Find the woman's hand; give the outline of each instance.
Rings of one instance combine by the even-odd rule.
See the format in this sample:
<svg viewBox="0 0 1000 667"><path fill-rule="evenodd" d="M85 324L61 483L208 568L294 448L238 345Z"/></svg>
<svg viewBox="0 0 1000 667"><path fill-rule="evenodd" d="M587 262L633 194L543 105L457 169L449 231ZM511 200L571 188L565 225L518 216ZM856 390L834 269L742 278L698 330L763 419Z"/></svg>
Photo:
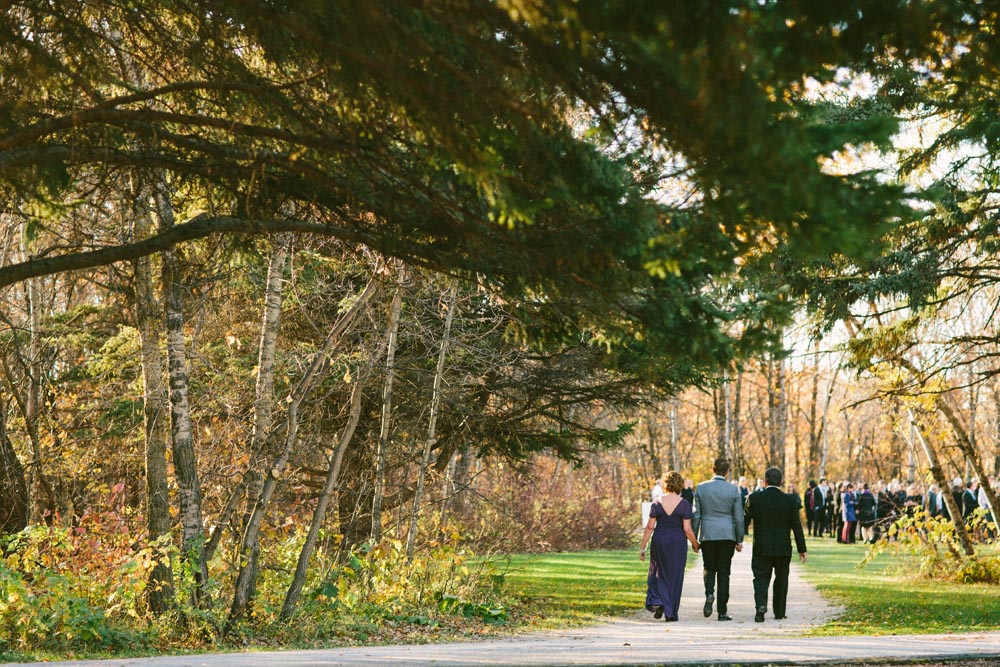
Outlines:
<svg viewBox="0 0 1000 667"><path fill-rule="evenodd" d="M645 560L646 549L642 548L639 553L639 559L644 562Z"/></svg>
<svg viewBox="0 0 1000 667"><path fill-rule="evenodd" d="M700 549L700 545L701 544L696 541L695 541L692 546L693 550L694 553L698 553Z"/></svg>

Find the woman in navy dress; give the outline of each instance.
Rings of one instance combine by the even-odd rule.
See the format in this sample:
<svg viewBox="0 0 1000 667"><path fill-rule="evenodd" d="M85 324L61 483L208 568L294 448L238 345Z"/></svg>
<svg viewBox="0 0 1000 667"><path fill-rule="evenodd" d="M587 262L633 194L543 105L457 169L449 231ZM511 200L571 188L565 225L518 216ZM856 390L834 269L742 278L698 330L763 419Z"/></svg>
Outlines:
<svg viewBox="0 0 1000 667"><path fill-rule="evenodd" d="M700 548L691 526L692 506L679 495L684 487L684 480L679 473L672 471L664 478L665 493L651 505L650 516L641 541L640 559L644 561L648 542L650 546L650 561L647 580L646 609L653 612L655 618L665 617L665 621L677 621L687 555L687 543L691 544L696 553Z"/></svg>

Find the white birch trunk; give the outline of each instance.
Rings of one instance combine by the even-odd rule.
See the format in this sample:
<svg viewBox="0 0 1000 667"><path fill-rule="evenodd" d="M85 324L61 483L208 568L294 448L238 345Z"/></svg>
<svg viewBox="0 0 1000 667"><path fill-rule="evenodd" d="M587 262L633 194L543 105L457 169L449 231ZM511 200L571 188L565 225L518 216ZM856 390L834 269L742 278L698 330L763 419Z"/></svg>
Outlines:
<svg viewBox="0 0 1000 667"><path fill-rule="evenodd" d="M406 549L407 558L412 558L417 530L422 498L427 470L430 463L431 451L436 439L436 427L442 392L441 388L445 362L450 342L451 331L456 303L456 291L452 288L449 295L444 331L441 341L434 377L427 436L424 447L417 479Z"/></svg>
<svg viewBox="0 0 1000 667"><path fill-rule="evenodd" d="M242 524L245 530L263 486L263 468L271 457L266 445L267 435L271 425L274 402L273 392L275 359L283 298L283 284L288 263L291 235L284 234L275 237L266 281L258 355L253 422L249 446L250 456L246 481L244 518ZM223 516L218 523L218 530L224 529L231 517Z"/></svg>
<svg viewBox="0 0 1000 667"><path fill-rule="evenodd" d="M227 630L242 617L251 601L256 582L257 570L256 564L259 551L259 533L274 490L278 481L284 473L289 457L297 440L298 411L303 401L321 377L330 354L337 346L375 290L374 278L348 311L335 322L322 347L313 357L310 367L294 388L289 398L286 419L285 436L282 450L269 468L259 497L256 501L242 539L240 554L240 567L235 586L233 602L230 611Z"/></svg>
<svg viewBox="0 0 1000 667"><path fill-rule="evenodd" d="M143 387L143 406L147 511L147 533L150 544L171 532L172 522L169 510L170 504L166 454L167 446L169 409L160 344L163 321L161 306L156 296L150 257L142 257L133 262L135 293L135 318L140 338ZM150 573L148 605L153 613L162 613L169 607L173 596L173 577L170 563L161 561ZM146 208L151 197L140 185L138 199L143 207L135 211L134 239L140 240L152 233L152 221Z"/></svg>
<svg viewBox="0 0 1000 667"><path fill-rule="evenodd" d="M204 529L202 511L202 496L195 452L189 402L189 382L184 335L183 287L180 283L180 269L176 253L171 249L162 253L162 276L167 343L169 388L170 430L174 469L178 489L179 511L182 528L182 556L189 563L194 576L193 601L196 606L203 606L207 601L203 589L207 581L207 566L204 556ZM161 232L174 225L174 214L165 175L159 174L154 185L154 198Z"/></svg>
<svg viewBox="0 0 1000 667"><path fill-rule="evenodd" d="M385 477L385 457L390 433L392 388L395 369L394 364L402 300L402 276L400 276L390 307L387 327L388 339L385 367L385 380L383 390L380 431L377 445L374 495L373 502L371 540L376 543L381 539L381 509L384 495Z"/></svg>

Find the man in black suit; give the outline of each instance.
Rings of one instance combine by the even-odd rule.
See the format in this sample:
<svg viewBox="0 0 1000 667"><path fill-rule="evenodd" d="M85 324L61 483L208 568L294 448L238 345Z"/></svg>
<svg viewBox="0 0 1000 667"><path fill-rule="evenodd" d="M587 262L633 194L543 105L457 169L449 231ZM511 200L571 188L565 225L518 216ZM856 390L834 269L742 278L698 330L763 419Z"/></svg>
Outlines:
<svg viewBox="0 0 1000 667"><path fill-rule="evenodd" d="M815 509L815 494L817 485L815 480L809 480L807 488L803 496L803 504L805 509L805 513L807 525L806 529L808 534L811 536L815 535L819 523Z"/></svg>
<svg viewBox="0 0 1000 667"><path fill-rule="evenodd" d="M754 525L751 567L754 575L753 579L756 611L755 622L763 622L767 606L768 592L773 571L774 578L773 597L773 608L776 620L785 618L791 551L790 531L794 534L798 553L802 562L806 562L806 547L797 504L779 488L784 478L781 469L771 467L765 473L765 488L748 496L745 512L746 533Z"/></svg>

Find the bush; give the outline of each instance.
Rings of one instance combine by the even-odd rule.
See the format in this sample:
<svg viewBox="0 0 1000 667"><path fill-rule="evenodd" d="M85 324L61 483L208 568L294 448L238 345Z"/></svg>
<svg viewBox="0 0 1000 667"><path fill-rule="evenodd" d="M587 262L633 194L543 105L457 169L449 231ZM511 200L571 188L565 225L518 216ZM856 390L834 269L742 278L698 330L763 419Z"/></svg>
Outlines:
<svg viewBox="0 0 1000 667"><path fill-rule="evenodd" d="M144 600L148 577L159 556L156 548L134 549L124 533L117 532L118 524L111 530L94 517L86 517L77 527L30 526L6 539L3 552L7 554L0 562L0 639L19 650L60 649L81 646L100 648L122 648L147 641L142 624L149 621L144 608Z"/></svg>
<svg viewBox="0 0 1000 667"><path fill-rule="evenodd" d="M466 522L465 531L478 544L487 544L498 551L526 553L552 551L610 550L626 548L635 543L640 522L640 500L629 497L622 483L616 481L602 468L595 464L574 468L548 460L535 461L536 467L529 476L510 467L500 470Z"/></svg>
<svg viewBox="0 0 1000 667"><path fill-rule="evenodd" d="M903 517L891 525L887 532L887 539L880 540L870 546L861 565L869 563L885 550L909 556L904 560L906 571L916 577L963 583L1000 583L1000 557L995 549L981 549L974 556L967 556L963 550L953 523L941 517L929 517L923 509L917 508L912 515ZM970 534L996 535L996 525L987 523L984 510L977 510L967 523Z"/></svg>
<svg viewBox="0 0 1000 667"><path fill-rule="evenodd" d="M246 619L224 636L230 591L218 586L232 574L232 564L220 553L210 564L210 578L205 591L214 604L201 609L192 605L193 574L187 571L175 546L166 537L164 543L143 547L138 520L129 525L118 512L84 516L76 527L32 526L3 540L0 564L0 645L18 657L160 650L172 647L197 648L214 644L311 645L332 638L365 641L374 635L381 641L396 639L409 628L422 634L439 627L457 635L507 621L503 582L490 561L461 548L459 531L449 527L407 559L404 545L396 539L343 551L337 535L323 536L323 548L317 550L297 615L290 623L280 619L280 610L306 533L302 527L269 531L261 556L261 571L254 602ZM175 593L171 610L155 617L145 609L150 573L165 558L173 566Z"/></svg>

